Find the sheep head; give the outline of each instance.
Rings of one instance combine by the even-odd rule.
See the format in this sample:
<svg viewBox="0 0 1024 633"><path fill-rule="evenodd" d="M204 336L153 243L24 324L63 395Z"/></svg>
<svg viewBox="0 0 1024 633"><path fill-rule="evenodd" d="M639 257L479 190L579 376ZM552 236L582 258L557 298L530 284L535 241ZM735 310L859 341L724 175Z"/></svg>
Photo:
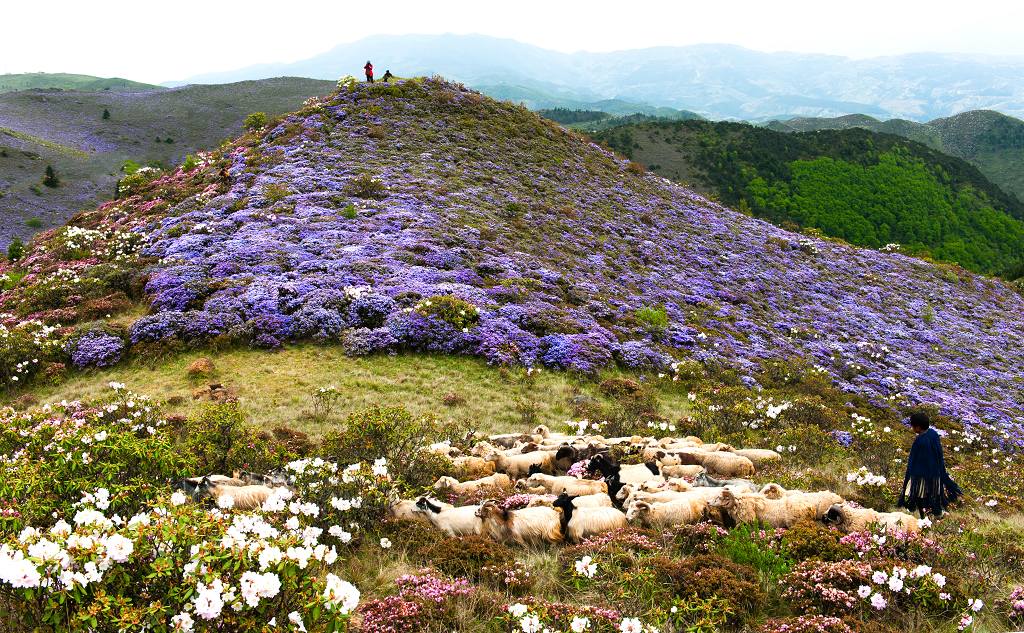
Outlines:
<svg viewBox="0 0 1024 633"><path fill-rule="evenodd" d="M652 507L648 502L638 501L629 508L626 514L627 521L631 522L646 516L650 512Z"/></svg>
<svg viewBox="0 0 1024 633"><path fill-rule="evenodd" d="M761 492L766 498L776 500L782 499L785 495L784 489L778 483L769 483L762 487Z"/></svg>
<svg viewBox="0 0 1024 633"><path fill-rule="evenodd" d="M845 517L845 510L841 504L834 504L829 509L821 519L827 524L836 525L842 524Z"/></svg>
<svg viewBox="0 0 1024 633"><path fill-rule="evenodd" d="M439 491L451 488L461 483L455 478L450 476L442 476L433 484L432 488Z"/></svg>

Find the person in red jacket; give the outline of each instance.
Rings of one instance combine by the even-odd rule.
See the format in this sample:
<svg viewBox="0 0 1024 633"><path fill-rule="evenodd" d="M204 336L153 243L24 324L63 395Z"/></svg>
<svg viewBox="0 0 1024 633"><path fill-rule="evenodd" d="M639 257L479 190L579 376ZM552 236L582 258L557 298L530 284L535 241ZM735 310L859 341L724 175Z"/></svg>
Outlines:
<svg viewBox="0 0 1024 633"><path fill-rule="evenodd" d="M365 73L367 82L372 83L374 82L373 67L372 63L368 60L364 68Z"/></svg>

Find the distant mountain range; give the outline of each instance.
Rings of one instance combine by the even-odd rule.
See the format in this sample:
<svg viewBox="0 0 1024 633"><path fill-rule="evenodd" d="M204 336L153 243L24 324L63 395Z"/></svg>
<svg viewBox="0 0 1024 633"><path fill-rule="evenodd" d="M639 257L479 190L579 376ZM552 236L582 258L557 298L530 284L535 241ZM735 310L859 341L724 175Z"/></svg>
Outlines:
<svg viewBox="0 0 1024 633"><path fill-rule="evenodd" d="M23 74L0 74L0 93L14 91L34 89L49 89L95 91L104 91L111 90L123 92L161 90L161 86L152 85L120 78L104 78L87 75L60 73L25 73Z"/></svg>
<svg viewBox="0 0 1024 633"><path fill-rule="evenodd" d="M751 125L725 122L685 121L624 125L596 134L595 138L661 174L719 198L725 203L791 229L811 228L858 245L880 248L894 242L903 246L905 251L958 263L972 270L1015 278L1024 274L1024 204L988 180L974 165L896 135L878 133L857 127L840 130L822 130L789 134Z"/></svg>
<svg viewBox="0 0 1024 633"><path fill-rule="evenodd" d="M74 212L112 198L123 161L130 159L143 164L153 162L169 166L180 164L187 153L216 148L224 139L239 134L245 115L257 110L273 115L297 109L307 97L329 93L336 83L300 78L279 78L213 86L204 85L143 91L101 90L92 92L52 90L30 90L0 93L0 219L0 247L4 247L13 236L27 237L38 230L65 222ZM40 186L47 165L53 165L61 182L58 188Z"/></svg>
<svg viewBox="0 0 1024 633"><path fill-rule="evenodd" d="M442 74L497 97L522 101L532 108L572 107L567 102L592 102L615 99L690 110L712 119L764 120L794 116L835 116L858 113L880 118L901 118L925 121L970 110L989 109L1020 117L1024 116L1024 59L925 53L857 60L827 55L758 52L731 45L703 45L653 48L603 53L561 53L510 40L477 35L423 35L376 36L338 46L321 55L294 63L257 65L233 71L199 75L179 83L216 83L286 75L333 79L346 74L359 75L367 58L378 68L403 76Z"/></svg>
<svg viewBox="0 0 1024 633"><path fill-rule="evenodd" d="M948 154L964 159L978 167L988 178L1005 190L1024 200L1024 121L992 111L980 110L934 120L923 124L912 121L896 119L883 121L864 115L853 115L835 118L799 118L782 121L773 121L766 124L770 129L786 132L797 132L828 129L862 128L906 137Z"/></svg>

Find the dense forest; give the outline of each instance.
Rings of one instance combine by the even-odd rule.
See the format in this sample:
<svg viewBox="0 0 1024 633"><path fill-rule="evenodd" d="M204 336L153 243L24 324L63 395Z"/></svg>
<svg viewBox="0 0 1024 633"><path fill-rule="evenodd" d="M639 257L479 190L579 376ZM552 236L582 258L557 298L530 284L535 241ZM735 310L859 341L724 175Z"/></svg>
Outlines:
<svg viewBox="0 0 1024 633"><path fill-rule="evenodd" d="M800 228L810 227L857 245L878 248L898 242L906 252L954 262L976 271L1013 277L1018 275L1024 260L1024 207L1016 197L1006 194L968 163L903 138L860 129L832 130L787 134L744 124L685 121L621 126L595 134L596 139L665 176L683 181L720 198L724 203L779 224Z"/></svg>

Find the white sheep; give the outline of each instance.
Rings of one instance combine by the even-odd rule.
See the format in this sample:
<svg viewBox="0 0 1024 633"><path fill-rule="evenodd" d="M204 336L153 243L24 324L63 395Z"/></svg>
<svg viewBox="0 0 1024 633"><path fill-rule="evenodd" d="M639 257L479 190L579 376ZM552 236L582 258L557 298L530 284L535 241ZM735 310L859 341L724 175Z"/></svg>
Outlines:
<svg viewBox="0 0 1024 633"><path fill-rule="evenodd" d="M724 488L715 500L710 501L712 506L721 508L731 519L738 524L760 521L777 528L788 528L803 520L814 520L818 517L817 510L817 502L811 498L806 498L802 495L786 496L779 500L769 499L758 493L735 492L729 488Z"/></svg>
<svg viewBox="0 0 1024 633"><path fill-rule="evenodd" d="M767 465L774 462L779 462L782 458L780 454L772 450L764 449L733 449L733 454L745 457L751 461L756 469L758 470Z"/></svg>
<svg viewBox="0 0 1024 633"><path fill-rule="evenodd" d="M540 473L536 473L519 482L532 492L536 491L545 492L557 495L564 493L576 496L582 495L601 494L607 495L608 490L606 482L566 476L553 476Z"/></svg>
<svg viewBox="0 0 1024 633"><path fill-rule="evenodd" d="M671 478L683 478L685 477L692 478L706 472L705 468L701 465L684 465L662 465L661 471L663 476Z"/></svg>
<svg viewBox="0 0 1024 633"><path fill-rule="evenodd" d="M825 522L836 525L841 530L848 533L866 531L875 525L883 527L887 532L902 531L917 534L922 530L918 519L912 515L901 512L878 512L869 508L856 508L845 503L832 505L824 516Z"/></svg>
<svg viewBox="0 0 1024 633"><path fill-rule="evenodd" d="M495 466L494 462L475 456L460 456L451 458L454 472L460 479L465 478L474 479L488 476L494 474L495 470Z"/></svg>
<svg viewBox="0 0 1024 633"><path fill-rule="evenodd" d="M679 525L697 523L704 518L708 503L702 496L682 493L684 496L667 503L649 503L645 501L638 501L632 504L626 514L629 523L637 523L643 526L661 529Z"/></svg>
<svg viewBox="0 0 1024 633"><path fill-rule="evenodd" d="M748 477L754 474L755 470L753 463L746 457L725 451L717 451L715 452L697 452L691 453L708 472L724 477Z"/></svg>
<svg viewBox="0 0 1024 633"><path fill-rule="evenodd" d="M511 478L503 473L496 473L489 476L465 482L461 482L454 477L442 476L431 486L436 492L449 491L459 496L468 496L486 489L495 490L512 488Z"/></svg>
<svg viewBox="0 0 1024 633"><path fill-rule="evenodd" d="M418 508L416 500L397 500L389 508L392 518L399 520L408 520L426 523L430 523L425 513ZM452 509L454 506L435 500L435 503L443 509Z"/></svg>
<svg viewBox="0 0 1024 633"><path fill-rule="evenodd" d="M203 482L200 493L213 497L220 504L224 502L220 501L226 497L231 497L231 507L240 510L252 510L260 508L263 504L274 492L273 488L263 485L230 485L213 481L206 477Z"/></svg>
<svg viewBox="0 0 1024 633"><path fill-rule="evenodd" d="M431 524L450 536L478 535L482 533L482 523L477 515L480 505L456 507L444 505L437 501L426 497L420 497L415 504L426 517Z"/></svg>

